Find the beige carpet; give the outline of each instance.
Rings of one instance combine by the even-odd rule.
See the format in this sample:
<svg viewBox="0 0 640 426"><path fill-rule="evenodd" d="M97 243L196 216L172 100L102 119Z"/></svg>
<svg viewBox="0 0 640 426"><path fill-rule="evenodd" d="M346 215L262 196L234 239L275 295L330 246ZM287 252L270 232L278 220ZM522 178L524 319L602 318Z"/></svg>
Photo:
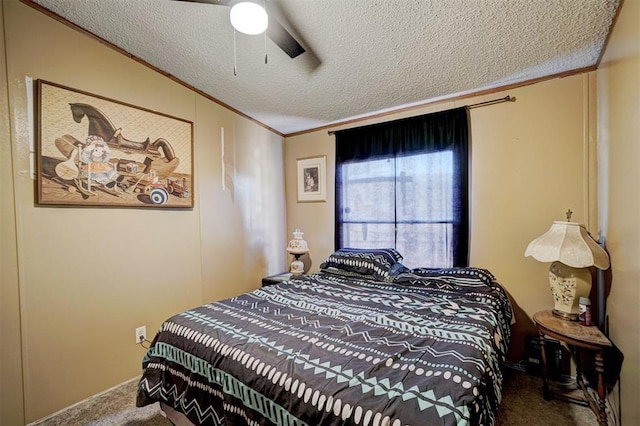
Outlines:
<svg viewBox="0 0 640 426"><path fill-rule="evenodd" d="M89 399L42 421L34 423L31 425L44 426L141 426L171 426L171 422L163 417L159 408L159 404L155 404L141 408L135 407L135 398L138 382L134 380L119 386L105 393Z"/></svg>
<svg viewBox="0 0 640 426"><path fill-rule="evenodd" d="M528 376L522 373L509 371L505 379L503 390L503 399L498 414L496 426L528 426L532 425L551 426L589 426L598 424L596 417L588 408L556 400L546 401L541 397L541 378ZM107 426L171 426L170 422L163 417L157 404L142 408L135 408L135 395L138 381L131 381L106 393L90 399L49 418L33 424L39 426L72 426L76 425Z"/></svg>
<svg viewBox="0 0 640 426"><path fill-rule="evenodd" d="M598 425L597 418L590 408L557 400L545 401L542 395L542 378L530 376L523 373L509 371L505 377L503 388L503 398L497 416L496 426L522 426L529 425L552 426L594 426Z"/></svg>

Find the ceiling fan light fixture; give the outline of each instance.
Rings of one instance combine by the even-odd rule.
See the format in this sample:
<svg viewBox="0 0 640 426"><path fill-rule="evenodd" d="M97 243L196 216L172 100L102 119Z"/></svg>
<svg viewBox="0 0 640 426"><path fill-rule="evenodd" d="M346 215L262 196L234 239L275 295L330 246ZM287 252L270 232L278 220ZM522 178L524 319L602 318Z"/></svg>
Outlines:
<svg viewBox="0 0 640 426"><path fill-rule="evenodd" d="M230 14L230 20L233 27L239 32L250 35L255 35L263 33L267 29L268 23L268 16L265 9L259 4L248 1L244 1L235 4L231 9Z"/></svg>

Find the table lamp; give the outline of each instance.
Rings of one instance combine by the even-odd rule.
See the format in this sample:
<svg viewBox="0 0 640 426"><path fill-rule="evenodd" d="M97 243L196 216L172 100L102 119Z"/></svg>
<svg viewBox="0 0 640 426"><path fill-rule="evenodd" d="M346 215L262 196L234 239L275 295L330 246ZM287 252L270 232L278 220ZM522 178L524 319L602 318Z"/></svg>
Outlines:
<svg viewBox="0 0 640 426"><path fill-rule="evenodd" d="M583 225L569 221L571 216L571 209L567 213L567 222L555 221L547 232L530 242L525 252L525 257L530 256L541 262L552 262L549 271L549 280L554 302L553 314L561 318L574 321L578 319L580 297L588 298L591 290L592 278L589 267L594 266L603 270L609 268L609 257L604 249L593 240Z"/></svg>
<svg viewBox="0 0 640 426"><path fill-rule="evenodd" d="M299 230L301 229L296 229L293 231L294 239L289 241L287 248L287 252L293 255L294 259L291 264L290 273L297 275L304 273L304 266L303 262L299 260L301 256L309 251L309 249L306 241L301 238L305 234Z"/></svg>

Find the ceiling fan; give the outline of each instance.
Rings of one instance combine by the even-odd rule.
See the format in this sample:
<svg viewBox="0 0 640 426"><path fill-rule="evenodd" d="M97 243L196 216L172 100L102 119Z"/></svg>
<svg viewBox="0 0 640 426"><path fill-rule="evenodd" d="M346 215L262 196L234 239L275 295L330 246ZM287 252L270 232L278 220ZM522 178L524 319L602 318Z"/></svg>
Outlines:
<svg viewBox="0 0 640 426"><path fill-rule="evenodd" d="M268 25L266 29L266 35L290 57L295 58L306 51L302 46L274 16L269 16L268 21ZM261 9L262 7L263 1L245 0L175 0L177 1L190 2L232 7L240 3L246 2L250 3L259 4Z"/></svg>

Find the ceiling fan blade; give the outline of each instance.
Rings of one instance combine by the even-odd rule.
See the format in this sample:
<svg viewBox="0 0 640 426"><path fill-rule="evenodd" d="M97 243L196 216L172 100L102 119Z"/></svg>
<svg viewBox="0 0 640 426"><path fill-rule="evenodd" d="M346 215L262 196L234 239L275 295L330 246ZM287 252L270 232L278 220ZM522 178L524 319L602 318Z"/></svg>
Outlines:
<svg viewBox="0 0 640 426"><path fill-rule="evenodd" d="M230 6L233 0L174 0L177 1L199 3L215 5Z"/></svg>
<svg viewBox="0 0 640 426"><path fill-rule="evenodd" d="M287 54L293 59L306 51L300 44L275 18L269 17L269 24L266 32L268 37Z"/></svg>

